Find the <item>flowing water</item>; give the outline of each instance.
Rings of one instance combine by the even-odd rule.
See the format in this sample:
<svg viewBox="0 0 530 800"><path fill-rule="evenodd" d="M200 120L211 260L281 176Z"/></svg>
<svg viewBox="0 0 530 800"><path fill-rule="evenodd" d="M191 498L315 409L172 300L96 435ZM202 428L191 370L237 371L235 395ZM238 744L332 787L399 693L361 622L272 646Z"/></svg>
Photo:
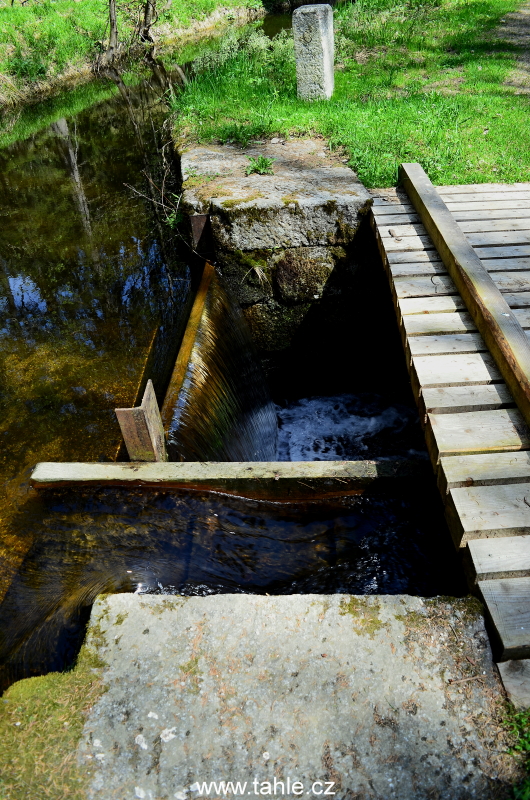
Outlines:
<svg viewBox="0 0 530 800"><path fill-rule="evenodd" d="M108 489L89 492L66 490L47 493L26 506L24 525L37 527L39 534L0 607L0 687L21 677L63 667L74 659L92 603L98 593L131 591L191 595L227 592L260 593L408 593L426 596L464 593L457 557L443 525L439 498L431 480L374 488L362 495L291 505L246 500L214 494Z"/></svg>
<svg viewBox="0 0 530 800"><path fill-rule="evenodd" d="M205 289L204 302L195 340L188 362L182 365L182 381L179 386L173 386L173 378L162 411L163 422L168 405L168 454L171 461L275 461L276 457L278 424L275 410L257 352L241 310L232 300L219 277L208 264L204 273L208 285ZM175 372L180 376L180 355ZM171 402L175 393L175 403Z"/></svg>
<svg viewBox="0 0 530 800"><path fill-rule="evenodd" d="M334 396L302 398L277 407L279 426L278 449L278 460L289 461L336 460L362 460L366 459L407 457L428 459L427 453L419 440L418 421L415 409L403 404L389 404L388 399L377 394L367 392L359 394L342 394Z"/></svg>
<svg viewBox="0 0 530 800"><path fill-rule="evenodd" d="M0 505L0 688L21 677L63 667L74 660L94 598L101 592L124 591L199 594L222 592L316 592L462 594L466 588L443 521L440 501L426 464L426 480L374 487L364 494L294 505L250 501L216 494L107 489L32 492L26 482L36 461L103 461L116 459L121 439L113 408L132 406L141 394L146 363L161 402L198 282L195 263L185 244L164 225L164 214L155 213L158 188L175 171L163 132L166 110L160 91L147 82L131 89L115 78L72 93L72 113L57 113L58 102L43 104L14 122L2 141L11 141L17 130L25 134L0 151L0 401L2 413L0 471L4 490ZM358 290L359 308L353 313L350 299L345 300L344 329L309 318L299 352L280 356L278 370L268 369L277 413L270 402L247 409L251 428L256 428L256 412L267 428L260 457L290 460L425 457L417 415L399 387L405 373L391 305L381 286ZM246 346L232 319L235 311L220 294L209 318L224 314L224 330L233 326L232 352L221 353L252 397L252 373L260 366L237 347ZM364 330L375 330L364 297L377 295L379 313L392 319L388 331L378 324L390 366L381 365L364 343ZM208 422L213 405L222 409L224 389L203 396L202 420ZM391 393L369 378L371 362L393 388ZM223 327L217 320L204 335L218 336ZM236 456L228 440L223 458ZM353 318L359 323L360 336L351 334ZM356 376L357 382L344 383L343 375ZM217 365L206 363L206 373L213 374Z"/></svg>

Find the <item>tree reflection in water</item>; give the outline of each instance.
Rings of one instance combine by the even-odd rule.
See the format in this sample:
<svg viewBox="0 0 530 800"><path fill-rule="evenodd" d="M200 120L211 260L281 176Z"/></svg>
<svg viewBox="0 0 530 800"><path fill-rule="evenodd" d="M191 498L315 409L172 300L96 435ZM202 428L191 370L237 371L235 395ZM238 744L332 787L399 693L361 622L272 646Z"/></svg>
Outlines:
<svg viewBox="0 0 530 800"><path fill-rule="evenodd" d="M125 183L147 194L151 183L171 174L165 157L171 150L162 136L166 108L161 94L146 82L73 117L57 119L52 125L0 152L0 348L2 436L0 471L5 488L0 504L0 599L31 542L31 532L18 530L13 511L25 498L28 469L39 460L107 460L115 458L121 435L112 409L134 404L146 356L156 334L152 376L159 393L163 393L163 384L189 310L193 272L190 253L156 215L156 206L131 191Z"/></svg>

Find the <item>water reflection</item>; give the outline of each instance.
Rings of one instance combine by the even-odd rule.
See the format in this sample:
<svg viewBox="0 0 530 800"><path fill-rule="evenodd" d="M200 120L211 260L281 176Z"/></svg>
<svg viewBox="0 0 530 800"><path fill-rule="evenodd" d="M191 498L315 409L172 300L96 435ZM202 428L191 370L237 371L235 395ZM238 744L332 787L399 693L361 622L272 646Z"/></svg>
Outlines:
<svg viewBox="0 0 530 800"><path fill-rule="evenodd" d="M437 492L431 481L414 481L414 485L397 480L391 488L374 488L363 495L292 505L247 500L215 494L113 489L51 491L33 499L21 514L20 525L39 532L0 609L0 682L4 687L17 678L52 669L59 669L74 658L93 599L101 592L143 591L202 595L223 592L281 593L407 593L425 596L464 593L454 549L444 533Z"/></svg>
<svg viewBox="0 0 530 800"><path fill-rule="evenodd" d="M17 530L12 513L21 500L28 468L39 460L106 460L115 458L121 435L112 409L134 404L146 358L158 376L158 388L161 393L166 363L175 347L189 308L191 274L181 244L169 239L153 204L132 192L125 184L133 186L149 197L150 186L160 180L171 180L172 164L166 159L172 151L162 137L165 108L162 95L146 83L130 88L121 83L119 95L70 118L64 117L28 138L0 151L0 406L2 414L0 476L5 490L0 505L0 598L28 544L28 532Z"/></svg>

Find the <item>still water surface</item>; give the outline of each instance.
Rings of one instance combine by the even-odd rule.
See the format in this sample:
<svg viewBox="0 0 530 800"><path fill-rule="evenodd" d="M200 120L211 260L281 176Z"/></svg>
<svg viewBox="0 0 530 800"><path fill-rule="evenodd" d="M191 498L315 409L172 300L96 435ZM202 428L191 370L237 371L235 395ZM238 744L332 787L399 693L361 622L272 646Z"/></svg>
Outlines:
<svg viewBox="0 0 530 800"><path fill-rule="evenodd" d="M126 184L146 193L145 171L157 180L164 168L160 156L165 108L147 83L128 91L128 102L119 95L70 118L64 117L26 139L0 151L0 400L1 418L0 478L3 488L0 510L0 594L27 548L28 532L16 528L15 509L24 500L28 469L39 460L109 460L115 458L121 435L112 409L134 403L146 355L159 326L176 343L189 302L191 276L183 249L168 242L151 204L134 193Z"/></svg>
<svg viewBox="0 0 530 800"><path fill-rule="evenodd" d="M442 519L440 502L426 465L426 482L398 483L390 490L377 488L363 495L292 505L256 502L212 494L121 490L33 492L27 489L28 474L36 461L114 460L121 439L113 408L135 403L146 358L154 353L152 373L160 395L189 311L196 274L192 256L180 238L172 236L150 202L131 190L131 186L146 195L175 169L162 128L167 110L160 92L147 82L76 114L63 117L0 152L0 402L2 411L0 473L4 491L0 504L0 690L21 677L63 667L74 660L94 598L101 592L127 591L202 594L222 592L315 592L461 594L464 590L460 570ZM353 395L296 399L279 405L281 459L366 458L416 454L422 442L415 412L369 393Z"/></svg>

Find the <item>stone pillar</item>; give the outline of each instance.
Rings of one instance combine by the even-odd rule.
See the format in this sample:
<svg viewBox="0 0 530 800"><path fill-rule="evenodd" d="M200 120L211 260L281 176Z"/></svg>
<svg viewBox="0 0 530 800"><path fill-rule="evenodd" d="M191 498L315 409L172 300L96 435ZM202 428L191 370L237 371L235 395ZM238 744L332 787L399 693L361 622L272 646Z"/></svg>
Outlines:
<svg viewBox="0 0 530 800"><path fill-rule="evenodd" d="M298 97L305 100L330 99L334 89L334 49L333 14L331 6L327 4L301 6L294 11L292 19L296 59Z"/></svg>

